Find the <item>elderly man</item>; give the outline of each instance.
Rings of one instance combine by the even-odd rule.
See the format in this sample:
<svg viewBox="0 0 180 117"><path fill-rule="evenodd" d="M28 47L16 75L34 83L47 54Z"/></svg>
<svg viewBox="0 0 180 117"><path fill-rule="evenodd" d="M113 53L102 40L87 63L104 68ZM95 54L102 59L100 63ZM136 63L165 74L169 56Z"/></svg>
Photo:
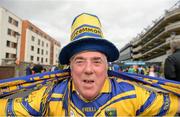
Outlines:
<svg viewBox="0 0 180 117"><path fill-rule="evenodd" d="M102 38L101 25L99 19L95 16L87 13L83 13L75 18L72 24L72 33L71 38L72 42L65 46L60 53L59 60L61 64L66 64L70 65L71 74L71 78L66 78L56 83L51 84L43 87L38 90L32 92L31 94L24 98L8 99L0 100L0 115L15 116L23 116L23 115L27 116L31 115L36 116L120 116L124 115L129 116L137 116L150 115L154 116L173 115L180 111L180 106L178 97L170 93L159 93L147 90L135 85L131 81L120 79L110 78L107 73L108 69L108 62L114 61L118 59L119 55L118 49L110 42Z"/></svg>

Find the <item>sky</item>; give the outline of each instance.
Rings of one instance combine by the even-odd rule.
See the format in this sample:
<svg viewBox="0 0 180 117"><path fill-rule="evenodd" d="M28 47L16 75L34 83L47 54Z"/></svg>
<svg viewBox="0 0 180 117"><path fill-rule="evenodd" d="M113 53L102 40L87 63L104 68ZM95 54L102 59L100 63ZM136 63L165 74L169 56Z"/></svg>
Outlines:
<svg viewBox="0 0 180 117"><path fill-rule="evenodd" d="M78 15L82 13L89 13L98 16L100 20L102 25L102 29L105 39L107 39L115 44L117 48L121 49L123 47L128 43L135 37L142 32L145 31L144 29L153 25L153 21L157 20L160 17L164 15L165 11L171 8L179 0L0 0L0 6L4 7L17 16L24 20L28 20L35 25L48 34L52 37L59 41L63 47L70 42L71 29L71 25L74 18Z"/></svg>

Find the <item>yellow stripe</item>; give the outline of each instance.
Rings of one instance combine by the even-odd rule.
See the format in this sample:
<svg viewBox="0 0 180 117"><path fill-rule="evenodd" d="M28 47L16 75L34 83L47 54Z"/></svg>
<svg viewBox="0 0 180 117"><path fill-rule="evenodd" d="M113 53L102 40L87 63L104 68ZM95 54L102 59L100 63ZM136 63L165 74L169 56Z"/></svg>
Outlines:
<svg viewBox="0 0 180 117"><path fill-rule="evenodd" d="M168 95L170 96L170 102L171 102L169 111L165 114L168 116L171 116L176 114L178 109L178 97L172 94Z"/></svg>
<svg viewBox="0 0 180 117"><path fill-rule="evenodd" d="M54 75L56 74L51 74L50 76L51 78L56 76Z"/></svg>
<svg viewBox="0 0 180 117"><path fill-rule="evenodd" d="M16 116L20 116L24 115L25 116L29 116L29 114L27 110L22 104L21 101L22 103L22 98L16 98L13 102L13 112L14 112Z"/></svg>
<svg viewBox="0 0 180 117"><path fill-rule="evenodd" d="M135 94L135 93L134 89L133 91L129 91L118 95L114 97L101 107L99 108L97 112L96 112L94 116L98 116L96 114L100 113L104 107L105 107L111 103L113 101L123 97L126 96Z"/></svg>
<svg viewBox="0 0 180 117"><path fill-rule="evenodd" d="M63 96L63 94L58 94L54 93L50 96L53 98L62 98Z"/></svg>
<svg viewBox="0 0 180 117"><path fill-rule="evenodd" d="M49 77L49 75L47 75L43 76L44 79L48 79Z"/></svg>
<svg viewBox="0 0 180 117"><path fill-rule="evenodd" d="M20 84L26 82L25 80L15 80L17 81L12 81L0 84L0 87L10 86Z"/></svg>
<svg viewBox="0 0 180 117"><path fill-rule="evenodd" d="M6 110L7 106L8 99L0 99L0 116L6 116L6 114L7 108Z"/></svg>
<svg viewBox="0 0 180 117"><path fill-rule="evenodd" d="M40 80L40 77L34 77L35 82L36 80Z"/></svg>

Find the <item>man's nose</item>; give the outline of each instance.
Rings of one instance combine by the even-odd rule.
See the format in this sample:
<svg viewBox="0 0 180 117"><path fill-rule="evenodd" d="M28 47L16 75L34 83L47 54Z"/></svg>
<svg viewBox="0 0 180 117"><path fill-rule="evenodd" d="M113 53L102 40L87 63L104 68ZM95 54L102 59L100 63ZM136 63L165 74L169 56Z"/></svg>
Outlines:
<svg viewBox="0 0 180 117"><path fill-rule="evenodd" d="M93 72L93 66L91 62L87 62L86 66L85 67L85 73L88 74L92 74Z"/></svg>

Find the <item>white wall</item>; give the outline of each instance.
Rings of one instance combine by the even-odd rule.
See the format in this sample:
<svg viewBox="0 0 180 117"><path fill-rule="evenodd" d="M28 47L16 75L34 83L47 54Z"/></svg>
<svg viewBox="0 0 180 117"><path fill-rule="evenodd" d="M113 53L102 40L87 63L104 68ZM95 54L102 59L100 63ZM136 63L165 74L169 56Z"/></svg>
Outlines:
<svg viewBox="0 0 180 117"><path fill-rule="evenodd" d="M14 31L19 33L20 34L21 34L22 24L22 19L21 19L9 11L5 9L0 7L0 28L1 26L0 31L0 64L2 63L2 59L5 59L5 53L7 52L12 54L16 54L16 48L11 48L6 46L6 43L8 39L11 43L12 42L16 43L18 44L16 45L18 45L17 50L17 58L19 58L20 54L19 52L20 48L21 41L19 37L18 43L17 43L17 39L16 37L8 35L7 33L8 29L9 28ZM9 16L15 20L18 21L18 27L14 26L16 25L11 24L8 22Z"/></svg>
<svg viewBox="0 0 180 117"><path fill-rule="evenodd" d="M53 65L57 65L58 64L58 60L60 51L60 47L56 45L54 45L54 50L53 59L54 57L53 61Z"/></svg>
<svg viewBox="0 0 180 117"><path fill-rule="evenodd" d="M32 62L37 64L40 63L40 64L49 65L50 63L50 41L47 40L39 35L28 29L27 29L26 33L26 37L25 52L25 61L28 62ZM34 60L32 61L30 60L30 56L34 56ZM37 49L40 48L40 54L37 53ZM33 35L35 38L35 39L33 42L31 38L32 38ZM34 51L31 50L31 46L34 46ZM38 45L38 38L40 41L40 45ZM44 46L42 46L42 41L44 42ZM41 58L43 58L43 63L41 62ZM37 57L39 57L39 61L37 61ZM44 51L42 56L42 54L41 52L42 52L42 50ZM48 61L46 63L46 57ZM48 44L48 47L45 45ZM47 55L46 53L47 50Z"/></svg>

